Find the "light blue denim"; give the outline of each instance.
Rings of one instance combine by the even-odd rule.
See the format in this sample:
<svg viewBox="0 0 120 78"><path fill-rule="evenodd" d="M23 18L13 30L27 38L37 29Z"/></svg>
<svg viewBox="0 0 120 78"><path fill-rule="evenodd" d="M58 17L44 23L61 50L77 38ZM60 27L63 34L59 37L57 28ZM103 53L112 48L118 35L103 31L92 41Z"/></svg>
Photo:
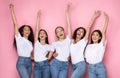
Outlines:
<svg viewBox="0 0 120 78"><path fill-rule="evenodd" d="M50 67L52 78L67 78L68 68L68 62L66 61L67 62L56 60L58 59L53 59L53 61Z"/></svg>
<svg viewBox="0 0 120 78"><path fill-rule="evenodd" d="M79 62L77 63L72 65L73 67L72 68L73 70L71 78L82 78L85 73L86 69L86 65L85 61L81 61L83 62Z"/></svg>
<svg viewBox="0 0 120 78"><path fill-rule="evenodd" d="M107 78L107 74L106 69L103 63L101 61L100 63L94 64L90 64L88 70L89 78Z"/></svg>
<svg viewBox="0 0 120 78"><path fill-rule="evenodd" d="M34 70L34 78L50 78L50 66L48 60L44 60L46 61L36 62L35 61Z"/></svg>
<svg viewBox="0 0 120 78"><path fill-rule="evenodd" d="M30 58L28 57L23 57L19 56L16 67L17 67L18 73L19 71L20 78L30 78L32 71L32 63Z"/></svg>

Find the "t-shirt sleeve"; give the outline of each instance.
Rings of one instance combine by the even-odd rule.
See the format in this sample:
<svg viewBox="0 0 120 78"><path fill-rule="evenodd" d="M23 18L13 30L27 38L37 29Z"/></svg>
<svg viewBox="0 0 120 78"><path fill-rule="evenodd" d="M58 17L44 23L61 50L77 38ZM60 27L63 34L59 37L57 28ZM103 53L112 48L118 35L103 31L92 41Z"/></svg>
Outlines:
<svg viewBox="0 0 120 78"><path fill-rule="evenodd" d="M48 45L48 49L49 51L54 52L54 47L50 45Z"/></svg>
<svg viewBox="0 0 120 78"><path fill-rule="evenodd" d="M38 39L35 43L35 46L39 44L39 43Z"/></svg>
<svg viewBox="0 0 120 78"><path fill-rule="evenodd" d="M86 38L84 38L82 39L85 44L89 43L87 42L89 41L84 39Z"/></svg>
<svg viewBox="0 0 120 78"><path fill-rule="evenodd" d="M70 44L72 41L73 40L69 38L67 34L66 39Z"/></svg>
<svg viewBox="0 0 120 78"><path fill-rule="evenodd" d="M51 45L51 46L54 50L55 52L55 48L56 46L54 41Z"/></svg>
<svg viewBox="0 0 120 78"><path fill-rule="evenodd" d="M99 44L104 47L106 47L107 43L107 40L105 40L105 44L104 45L101 39L101 42Z"/></svg>
<svg viewBox="0 0 120 78"><path fill-rule="evenodd" d="M15 36L15 40L18 41L22 39L22 37L20 33L18 33L18 37L16 34Z"/></svg>

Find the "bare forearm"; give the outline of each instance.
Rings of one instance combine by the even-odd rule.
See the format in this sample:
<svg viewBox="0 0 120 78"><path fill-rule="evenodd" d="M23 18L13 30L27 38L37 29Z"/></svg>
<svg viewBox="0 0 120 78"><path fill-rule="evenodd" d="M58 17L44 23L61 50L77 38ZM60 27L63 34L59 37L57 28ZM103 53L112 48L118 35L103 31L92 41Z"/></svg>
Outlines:
<svg viewBox="0 0 120 78"><path fill-rule="evenodd" d="M37 15L36 28L35 37L35 41L39 40L38 39L38 36L40 23L40 16L39 11Z"/></svg>
<svg viewBox="0 0 120 78"><path fill-rule="evenodd" d="M48 60L50 60L52 58L53 52L50 52L48 56Z"/></svg>
<svg viewBox="0 0 120 78"><path fill-rule="evenodd" d="M87 31L85 36L85 40L88 40L89 34L91 30L91 29L93 26L93 25L98 17L100 16L100 11L95 11L93 16L92 17L92 18L87 28Z"/></svg>
<svg viewBox="0 0 120 78"><path fill-rule="evenodd" d="M68 34L68 35L70 39L72 34L71 33L71 27L70 20L68 12L66 12L66 18L67 22Z"/></svg>
<svg viewBox="0 0 120 78"><path fill-rule="evenodd" d="M105 44L106 37L106 33L108 25L109 19L108 15L104 12L105 22L102 32L103 39L102 37L103 44Z"/></svg>
<svg viewBox="0 0 120 78"><path fill-rule="evenodd" d="M18 35L18 26L16 18L14 11L14 7L11 3L9 7L10 7L10 8L12 19L13 21L15 34Z"/></svg>
<svg viewBox="0 0 120 78"><path fill-rule="evenodd" d="M71 30L71 26L69 14L69 10L71 5L70 1L67 5L66 12L66 19L67 23L68 33L69 38L71 38L72 34Z"/></svg>

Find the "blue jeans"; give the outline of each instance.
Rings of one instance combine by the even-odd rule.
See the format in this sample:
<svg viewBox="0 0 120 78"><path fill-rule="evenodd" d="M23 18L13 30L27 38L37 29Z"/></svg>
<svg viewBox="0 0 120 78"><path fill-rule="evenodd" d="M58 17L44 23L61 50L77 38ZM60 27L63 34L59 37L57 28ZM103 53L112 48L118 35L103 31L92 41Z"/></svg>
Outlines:
<svg viewBox="0 0 120 78"><path fill-rule="evenodd" d="M89 78L107 78L106 75L106 69L103 63L101 61L100 63L94 64L90 64L88 70Z"/></svg>
<svg viewBox="0 0 120 78"><path fill-rule="evenodd" d="M66 61L67 62L56 60L58 59L53 59L53 61L50 67L51 71L52 78L67 78L68 68L68 62Z"/></svg>
<svg viewBox="0 0 120 78"><path fill-rule="evenodd" d="M44 60L46 61L36 62L35 61L34 70L34 78L50 78L50 66L48 60Z"/></svg>
<svg viewBox="0 0 120 78"><path fill-rule="evenodd" d="M19 71L20 78L30 78L32 71L32 63L30 58L28 57L23 57L19 56L16 67L17 67L18 73Z"/></svg>
<svg viewBox="0 0 120 78"><path fill-rule="evenodd" d="M74 67L72 68L73 70L71 78L82 78L85 72L86 68L86 63L83 61L76 64L71 65Z"/></svg>

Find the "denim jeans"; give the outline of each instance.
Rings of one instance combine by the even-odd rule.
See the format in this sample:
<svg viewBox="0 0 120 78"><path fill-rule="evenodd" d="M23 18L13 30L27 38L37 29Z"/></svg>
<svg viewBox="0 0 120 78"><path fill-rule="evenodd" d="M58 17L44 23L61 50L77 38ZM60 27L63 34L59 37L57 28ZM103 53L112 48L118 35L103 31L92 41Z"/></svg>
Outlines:
<svg viewBox="0 0 120 78"><path fill-rule="evenodd" d="M48 60L44 60L46 61L36 62L35 61L34 70L34 78L50 78L50 66Z"/></svg>
<svg viewBox="0 0 120 78"><path fill-rule="evenodd" d="M86 63L83 61L76 64L71 65L74 66L72 68L73 70L71 78L82 78L86 70Z"/></svg>
<svg viewBox="0 0 120 78"><path fill-rule="evenodd" d="M67 62L56 60L58 59L53 59L53 61L50 67L52 78L67 78L68 68L68 62L66 61Z"/></svg>
<svg viewBox="0 0 120 78"><path fill-rule="evenodd" d="M89 78L107 78L106 75L106 69L103 63L101 61L100 63L94 64L90 64L88 70Z"/></svg>
<svg viewBox="0 0 120 78"><path fill-rule="evenodd" d="M17 67L18 73L19 71L20 78L30 78L32 71L32 63L30 58L28 57L23 57L19 56L16 67Z"/></svg>

